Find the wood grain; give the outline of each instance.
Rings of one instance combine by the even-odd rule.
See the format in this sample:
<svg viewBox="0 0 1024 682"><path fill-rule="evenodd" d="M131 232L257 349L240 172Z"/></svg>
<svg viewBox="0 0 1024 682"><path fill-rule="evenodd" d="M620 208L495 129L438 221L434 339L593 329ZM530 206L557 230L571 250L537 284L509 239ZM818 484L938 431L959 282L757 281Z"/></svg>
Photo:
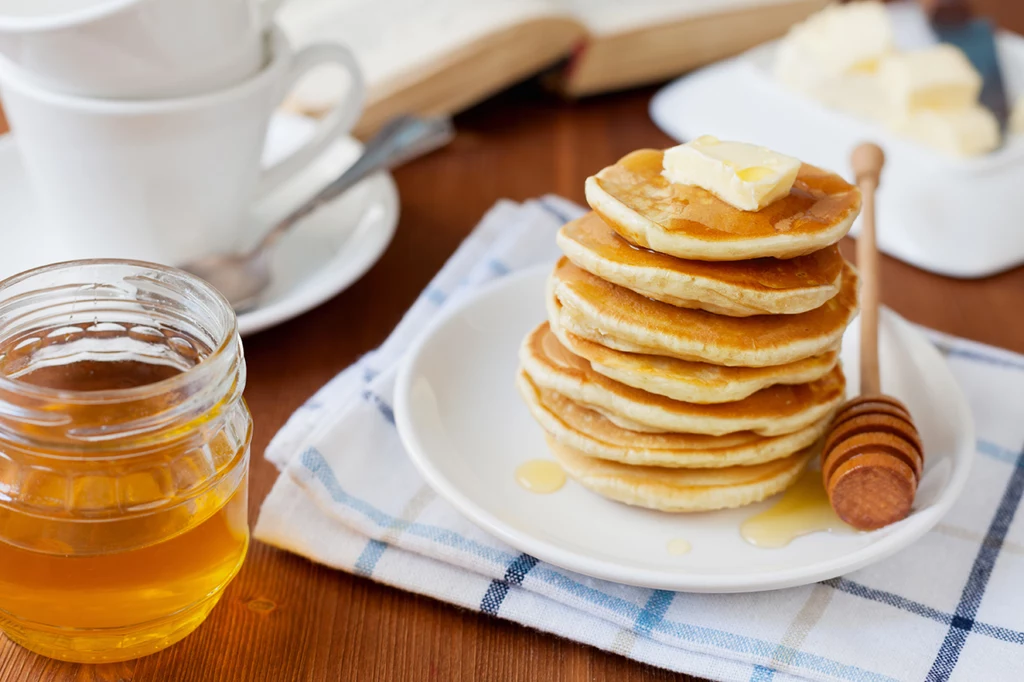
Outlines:
<svg viewBox="0 0 1024 682"><path fill-rule="evenodd" d="M260 682L348 680L555 681L613 680L627 682L689 679L495 619L382 586L364 579L320 567L256 542L243 569L209 619L194 635L164 652L129 664L95 667L56 663L30 654L0 638L0 680L7 682ZM306 398L336 373L382 341L431 277L496 199L504 197L520 200L552 192L583 202L583 179L589 174L635 148L667 146L671 141L655 129L645 111L653 90L648 89L572 103L560 102L527 84L497 97L457 118L460 135L450 147L396 172L402 199L402 216L396 239L380 262L359 283L321 307L289 323L245 340L250 379L246 392L256 423L249 518L252 522L277 473L260 455L271 437ZM983 280L960 281L933 275L882 257L883 301L912 321L1024 353L1024 268ZM978 3L1019 31L1024 31L1024 6L1015 1ZM852 259L852 242L845 240L841 249Z"/></svg>

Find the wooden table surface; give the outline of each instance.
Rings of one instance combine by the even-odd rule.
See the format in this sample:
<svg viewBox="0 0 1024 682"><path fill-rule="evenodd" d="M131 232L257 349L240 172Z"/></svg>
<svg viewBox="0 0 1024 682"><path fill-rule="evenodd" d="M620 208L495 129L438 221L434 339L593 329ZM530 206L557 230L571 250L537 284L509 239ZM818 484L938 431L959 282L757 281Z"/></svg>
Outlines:
<svg viewBox="0 0 1024 682"><path fill-rule="evenodd" d="M614 680L625 682L686 678L502 621L379 585L362 578L331 570L256 542L243 569L207 622L195 634L168 650L135 662L105 666L80 666L55 662L27 653L0 636L0 681L83 682L91 680L196 682L362 680ZM254 523L261 503L278 472L262 458L263 449L288 416L327 380L384 339L420 291L495 200L504 197L521 200L553 191L582 203L584 177L633 149L671 144L645 116L651 89L595 98L579 103L563 103L527 85L518 87L458 117L459 136L450 147L395 173L402 199L402 216L396 238L380 262L357 284L318 309L277 328L245 340L250 378L246 393L255 421L251 484L250 521ZM883 301L909 319L954 334L1024 352L1024 268L983 280L961 281L935 276L885 257ZM1024 2L981 3L1005 25L1024 33ZM843 250L852 258L849 240Z"/></svg>

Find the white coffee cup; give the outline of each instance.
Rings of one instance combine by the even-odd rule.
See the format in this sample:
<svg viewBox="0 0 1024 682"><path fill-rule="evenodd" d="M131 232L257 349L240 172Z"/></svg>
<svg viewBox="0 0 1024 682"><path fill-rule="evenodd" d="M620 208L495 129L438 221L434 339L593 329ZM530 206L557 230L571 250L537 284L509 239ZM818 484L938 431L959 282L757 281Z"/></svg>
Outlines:
<svg viewBox="0 0 1024 682"><path fill-rule="evenodd" d="M264 36L272 15L283 0L0 0L0 53L29 73L41 86L59 92L89 97L134 99L182 97L211 92L236 84L256 74L265 62Z"/></svg>
<svg viewBox="0 0 1024 682"><path fill-rule="evenodd" d="M64 244L63 252L78 257L122 257L177 265L213 253L234 250L244 239L251 204L308 166L336 137L352 129L363 104L363 87L359 69L350 52L339 45L321 42L294 53L280 29L271 31L270 61L259 74L235 87L196 97L161 100L121 101L75 97L44 90L9 61L0 58L0 91L11 128L50 234ZM271 113L303 74L322 64L336 64L349 72L352 86L348 96L320 122L307 144L264 171L260 163Z"/></svg>

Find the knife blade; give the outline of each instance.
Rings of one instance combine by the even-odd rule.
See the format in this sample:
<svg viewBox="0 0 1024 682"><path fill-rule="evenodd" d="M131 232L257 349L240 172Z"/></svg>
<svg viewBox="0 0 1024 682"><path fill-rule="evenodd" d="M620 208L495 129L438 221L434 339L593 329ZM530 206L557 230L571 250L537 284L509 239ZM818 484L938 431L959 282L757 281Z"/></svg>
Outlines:
<svg viewBox="0 0 1024 682"><path fill-rule="evenodd" d="M940 41L955 45L963 51L982 77L983 85L979 102L992 111L998 122L1001 130L1005 131L1009 117L1009 107L995 42L995 30L991 21L974 15L967 0L934 0L926 3L932 29Z"/></svg>

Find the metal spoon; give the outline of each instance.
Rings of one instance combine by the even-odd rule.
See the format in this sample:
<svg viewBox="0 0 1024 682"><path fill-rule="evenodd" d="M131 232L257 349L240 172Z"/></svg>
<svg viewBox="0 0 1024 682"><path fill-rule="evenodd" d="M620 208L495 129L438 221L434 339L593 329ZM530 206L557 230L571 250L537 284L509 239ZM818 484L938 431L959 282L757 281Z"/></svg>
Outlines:
<svg viewBox="0 0 1024 682"><path fill-rule="evenodd" d="M444 146L454 137L454 129L449 118L435 117L400 116L390 121L367 143L361 156L337 178L275 225L252 250L237 254L215 254L186 264L180 267L207 281L221 292L238 313L256 306L260 295L271 283L269 254L278 241L291 227L325 203L334 199L372 173L392 168Z"/></svg>

